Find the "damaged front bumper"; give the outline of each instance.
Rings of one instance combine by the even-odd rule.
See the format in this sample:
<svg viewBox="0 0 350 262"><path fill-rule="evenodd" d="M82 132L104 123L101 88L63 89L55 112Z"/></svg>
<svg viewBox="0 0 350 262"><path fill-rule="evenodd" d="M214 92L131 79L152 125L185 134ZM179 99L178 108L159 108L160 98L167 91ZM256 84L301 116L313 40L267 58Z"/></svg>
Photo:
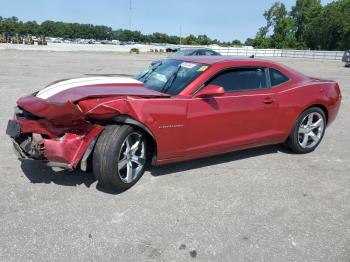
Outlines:
<svg viewBox="0 0 350 262"><path fill-rule="evenodd" d="M64 128L55 127L49 122L43 119L39 120L19 119L15 118L14 120L9 120L6 132L11 138L16 152L19 158L26 159L41 160L47 162L47 165L73 170L73 169L77 169L79 162L82 170L86 171L87 166L86 162L93 148L98 136L104 128L103 126L90 124L85 126L85 131L80 129L79 131L74 133L75 129L67 130L64 133Z"/></svg>

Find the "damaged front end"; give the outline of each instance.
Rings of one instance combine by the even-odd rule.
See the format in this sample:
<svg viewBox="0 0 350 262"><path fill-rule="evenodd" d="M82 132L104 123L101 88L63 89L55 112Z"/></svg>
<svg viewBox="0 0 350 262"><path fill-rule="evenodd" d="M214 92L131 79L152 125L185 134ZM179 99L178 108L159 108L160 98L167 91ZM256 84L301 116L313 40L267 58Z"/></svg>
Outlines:
<svg viewBox="0 0 350 262"><path fill-rule="evenodd" d="M56 166L71 169L78 168L79 162L82 170L86 170L89 156L99 135L103 131L104 127L114 121L115 117L131 113L131 108L128 102L129 97L153 98L158 97L169 97L169 95L145 88L143 83L134 79L103 77L82 78L58 81L51 84L40 91L28 96L23 97L18 100L14 118L8 122L7 134L11 137L15 148L20 158L25 158L45 161L51 166Z"/></svg>
<svg viewBox="0 0 350 262"><path fill-rule="evenodd" d="M19 158L45 161L47 165L72 170L77 168L79 164L82 170L86 172L87 166L87 160L90 154L98 136L105 127L97 125L85 120L82 114L75 105L58 105L50 104L43 100L32 97L27 97L18 101L18 105L15 110L15 115L13 119L9 120L6 132L11 138L16 152ZM29 103L37 114L33 114L22 107L28 107ZM47 115L49 119L42 116ZM34 104L33 98L36 100Z"/></svg>

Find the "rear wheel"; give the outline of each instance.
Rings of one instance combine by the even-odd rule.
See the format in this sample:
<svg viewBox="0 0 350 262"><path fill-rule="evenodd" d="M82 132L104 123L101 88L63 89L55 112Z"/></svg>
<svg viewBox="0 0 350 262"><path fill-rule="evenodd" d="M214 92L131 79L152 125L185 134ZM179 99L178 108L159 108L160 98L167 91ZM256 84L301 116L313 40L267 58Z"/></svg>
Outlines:
<svg viewBox="0 0 350 262"><path fill-rule="evenodd" d="M313 107L303 112L298 118L295 124L287 141L287 145L293 152L301 154L311 152L315 150L322 140L325 132L326 122L326 118L325 114L323 110L317 107Z"/></svg>
<svg viewBox="0 0 350 262"><path fill-rule="evenodd" d="M115 190L116 191L123 191L131 187L140 179L144 172L146 164L146 139L143 133L131 126L125 125L123 126L113 125L111 126L107 126L97 141L93 156L93 171L96 178L103 187Z"/></svg>

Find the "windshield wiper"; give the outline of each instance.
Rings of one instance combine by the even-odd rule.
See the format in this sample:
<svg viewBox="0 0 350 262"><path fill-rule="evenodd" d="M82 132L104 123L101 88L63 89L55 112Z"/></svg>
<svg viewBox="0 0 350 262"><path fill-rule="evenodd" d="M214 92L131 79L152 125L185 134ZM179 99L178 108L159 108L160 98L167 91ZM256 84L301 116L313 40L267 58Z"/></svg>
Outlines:
<svg viewBox="0 0 350 262"><path fill-rule="evenodd" d="M161 90L160 92L165 93L170 89L177 78L179 72L181 68L181 65L179 65L177 69L165 84Z"/></svg>
<svg viewBox="0 0 350 262"><path fill-rule="evenodd" d="M159 64L153 67L153 68L146 72L137 79L138 80L142 82L142 80L140 80L144 78L145 79L149 77L158 67L162 65L162 62L159 63ZM144 83L147 81L146 79Z"/></svg>

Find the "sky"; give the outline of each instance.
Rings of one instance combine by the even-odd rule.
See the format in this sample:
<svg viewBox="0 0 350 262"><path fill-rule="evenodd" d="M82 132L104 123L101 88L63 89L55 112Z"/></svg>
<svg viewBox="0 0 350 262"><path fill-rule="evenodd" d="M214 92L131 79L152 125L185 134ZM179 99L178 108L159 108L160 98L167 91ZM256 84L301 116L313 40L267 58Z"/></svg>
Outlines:
<svg viewBox="0 0 350 262"><path fill-rule="evenodd" d="M132 4L131 18L131 29L140 31L145 34L156 32L178 35L182 32L182 36L205 34L213 39L218 39L222 41L230 41L237 39L244 41L249 37L254 37L256 33L261 26L265 25L265 21L262 15L276 0L180 0L174 1L154 0L131 0ZM30 21L34 20L40 23L47 20L70 22L85 23L110 26L114 29L129 29L129 0L17 0L0 0L0 16L5 17L16 16L23 21ZM295 4L295 0L280 0L289 8ZM327 4L333 0L321 0L322 4Z"/></svg>

